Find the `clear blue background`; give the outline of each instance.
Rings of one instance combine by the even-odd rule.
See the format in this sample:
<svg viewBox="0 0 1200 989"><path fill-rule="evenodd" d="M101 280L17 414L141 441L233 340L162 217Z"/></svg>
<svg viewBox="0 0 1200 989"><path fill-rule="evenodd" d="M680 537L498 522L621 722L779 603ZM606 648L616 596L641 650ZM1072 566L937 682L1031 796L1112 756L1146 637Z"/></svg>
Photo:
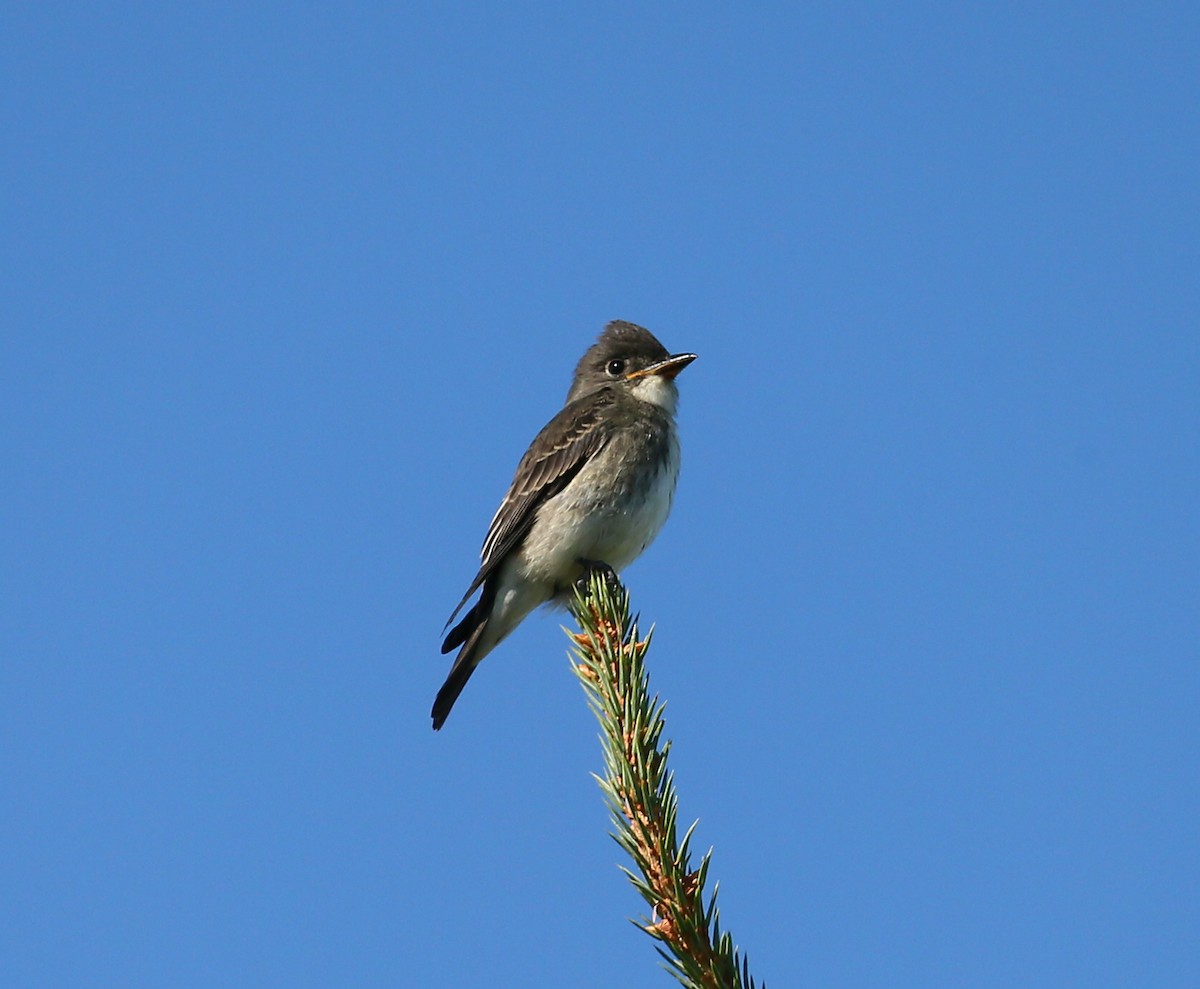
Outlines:
<svg viewBox="0 0 1200 989"><path fill-rule="evenodd" d="M0 582L0 958L11 987L668 986L650 942L625 920L642 906L623 878L594 781L600 749L555 616L535 615L478 672L442 734L429 731L428 708L449 664L438 652L441 624L473 574L483 532L526 443L560 405L575 360L609 318L633 319L701 358L681 377L685 466L671 523L627 578L641 612L658 625L651 675L667 706L684 819L699 817L698 847L714 846L725 922L771 986L1193 987L1200 984L1200 325L1200 8L1195 3L924 5L243 4L6 4L0 27L0 326Z"/></svg>

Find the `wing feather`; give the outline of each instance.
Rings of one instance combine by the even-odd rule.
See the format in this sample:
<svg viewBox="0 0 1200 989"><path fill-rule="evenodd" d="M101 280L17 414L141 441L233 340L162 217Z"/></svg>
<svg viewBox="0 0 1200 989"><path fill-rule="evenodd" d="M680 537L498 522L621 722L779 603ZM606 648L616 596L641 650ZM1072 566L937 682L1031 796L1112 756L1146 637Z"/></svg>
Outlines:
<svg viewBox="0 0 1200 989"><path fill-rule="evenodd" d="M452 623L468 600L527 534L541 505L562 490L579 471L589 458L595 455L603 445L607 430L594 428L612 412L617 396L606 390L568 404L540 432L522 458L509 489L494 516L482 546L480 569L447 623L447 627Z"/></svg>

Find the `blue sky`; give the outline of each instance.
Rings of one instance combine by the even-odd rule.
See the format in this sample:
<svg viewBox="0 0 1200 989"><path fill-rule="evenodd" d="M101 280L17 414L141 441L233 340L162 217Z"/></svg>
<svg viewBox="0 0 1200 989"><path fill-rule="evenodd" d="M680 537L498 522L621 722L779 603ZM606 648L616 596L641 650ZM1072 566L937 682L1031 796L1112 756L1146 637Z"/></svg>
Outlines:
<svg viewBox="0 0 1200 989"><path fill-rule="evenodd" d="M609 318L633 319L700 359L681 376L684 468L672 520L627 578L637 609L658 625L650 672L665 700L682 807L722 884L723 920L771 986L1192 987L1200 980L1200 632L1200 277L1200 17L1194 4L700 5L8 5L0 32L0 318L0 439L8 468L0 493L0 884L0 956L14 987L669 985L649 943L624 918L637 913L591 772L601 765L595 730L553 614L534 616L481 667L440 735L427 712L449 664L438 652L441 625L473 574L480 542L525 444L561 404L575 360Z"/></svg>

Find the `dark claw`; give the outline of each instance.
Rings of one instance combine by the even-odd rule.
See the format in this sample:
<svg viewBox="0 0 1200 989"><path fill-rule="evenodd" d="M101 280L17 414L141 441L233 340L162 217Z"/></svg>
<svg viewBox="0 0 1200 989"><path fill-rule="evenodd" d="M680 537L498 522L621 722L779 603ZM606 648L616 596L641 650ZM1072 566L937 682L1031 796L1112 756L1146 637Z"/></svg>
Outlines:
<svg viewBox="0 0 1200 989"><path fill-rule="evenodd" d="M612 591L620 586L618 576L610 565L602 561L596 561L579 558L576 562L583 567L583 573L577 581L575 586L581 593L586 594L592 574L598 572L602 575L607 586Z"/></svg>

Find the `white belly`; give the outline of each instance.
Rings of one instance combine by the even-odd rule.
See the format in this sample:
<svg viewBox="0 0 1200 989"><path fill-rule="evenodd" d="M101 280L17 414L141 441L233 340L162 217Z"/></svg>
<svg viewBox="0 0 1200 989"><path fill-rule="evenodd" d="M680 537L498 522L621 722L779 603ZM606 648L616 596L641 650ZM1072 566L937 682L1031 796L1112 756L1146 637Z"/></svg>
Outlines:
<svg viewBox="0 0 1200 989"><path fill-rule="evenodd" d="M637 483L617 455L604 451L585 466L564 491L544 505L521 550L523 570L529 578L560 587L573 581L580 571L577 561L582 559L606 563L618 572L631 563L656 537L669 515L678 476L680 460L678 443L672 435L664 465L649 483ZM621 494L612 498L614 489Z"/></svg>

